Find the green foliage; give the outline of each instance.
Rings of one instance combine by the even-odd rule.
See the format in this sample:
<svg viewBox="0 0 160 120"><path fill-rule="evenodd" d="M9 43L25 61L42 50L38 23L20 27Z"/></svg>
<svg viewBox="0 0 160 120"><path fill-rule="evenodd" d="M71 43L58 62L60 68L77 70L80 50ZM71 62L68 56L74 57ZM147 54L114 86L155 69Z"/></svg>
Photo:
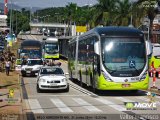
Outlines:
<svg viewBox="0 0 160 120"><path fill-rule="evenodd" d="M144 18L144 16L148 16L151 21L151 26L156 13L157 15L155 8L151 7L141 7L145 1L149 1L147 2L150 3L158 0L138 0L137 2L131 3L130 0L97 0L98 2L97 4L92 6L87 5L80 7L76 5L78 4L73 3L69 3L64 7L55 7L38 10L32 15L32 20L38 20L38 22L59 23L64 23L68 24L68 30L70 24L74 24L83 26L87 25L91 28L100 25L108 26L109 25L124 26L128 26L131 22L131 16L134 16L132 17L133 19L132 24L136 27L143 23L141 23L142 18ZM18 34L20 30L26 31L30 30L29 24L30 12L31 11L26 11L23 7L21 11L21 12L17 11L13 11L13 18L12 16L13 24L13 31L17 31ZM7 20L8 22L8 27L10 24L10 18L9 16ZM10 13L9 11L9 15L10 17ZM17 24L16 26L16 22L17 20ZM17 30L16 28L17 25Z"/></svg>
<svg viewBox="0 0 160 120"><path fill-rule="evenodd" d="M10 10L8 16L7 21L7 25L10 26L10 17L12 21L12 28L14 33L18 34L21 30L26 31L30 30L29 21L30 11L26 11L25 8L22 8L22 11L12 10L12 17L9 15L11 15L11 11Z"/></svg>

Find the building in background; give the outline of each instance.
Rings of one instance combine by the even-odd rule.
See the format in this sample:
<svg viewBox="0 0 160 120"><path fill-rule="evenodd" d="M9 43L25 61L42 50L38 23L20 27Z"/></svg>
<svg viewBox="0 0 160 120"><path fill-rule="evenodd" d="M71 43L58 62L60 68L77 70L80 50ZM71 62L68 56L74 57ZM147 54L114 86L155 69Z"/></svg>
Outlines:
<svg viewBox="0 0 160 120"><path fill-rule="evenodd" d="M7 27L7 22L6 18L7 20L7 15L0 15L0 31L5 31L10 29Z"/></svg>

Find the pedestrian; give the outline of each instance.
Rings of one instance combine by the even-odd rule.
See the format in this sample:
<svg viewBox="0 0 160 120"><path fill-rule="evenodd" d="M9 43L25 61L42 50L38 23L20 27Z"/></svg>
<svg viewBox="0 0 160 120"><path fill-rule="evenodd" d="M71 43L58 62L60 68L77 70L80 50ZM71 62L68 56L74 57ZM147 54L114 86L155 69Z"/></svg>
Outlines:
<svg viewBox="0 0 160 120"><path fill-rule="evenodd" d="M9 76L10 66L10 61L7 60L9 59L6 59L5 64L6 71L6 75Z"/></svg>

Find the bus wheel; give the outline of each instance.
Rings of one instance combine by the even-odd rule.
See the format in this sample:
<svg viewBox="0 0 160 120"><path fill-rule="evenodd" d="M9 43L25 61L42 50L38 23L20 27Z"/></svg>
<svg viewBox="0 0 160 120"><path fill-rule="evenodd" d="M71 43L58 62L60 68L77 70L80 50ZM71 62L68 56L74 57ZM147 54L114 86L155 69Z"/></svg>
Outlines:
<svg viewBox="0 0 160 120"><path fill-rule="evenodd" d="M94 93L98 93L100 91L96 88L95 81L93 79L92 84L92 90Z"/></svg>
<svg viewBox="0 0 160 120"><path fill-rule="evenodd" d="M92 89L93 93L98 94L99 92L99 90L94 87L92 87Z"/></svg>
<svg viewBox="0 0 160 120"><path fill-rule="evenodd" d="M80 70L79 73L80 77L79 75L80 82L80 86L83 87L82 76Z"/></svg>
<svg viewBox="0 0 160 120"><path fill-rule="evenodd" d="M68 75L70 75L70 79L73 80L72 70L71 72L70 70L70 74Z"/></svg>

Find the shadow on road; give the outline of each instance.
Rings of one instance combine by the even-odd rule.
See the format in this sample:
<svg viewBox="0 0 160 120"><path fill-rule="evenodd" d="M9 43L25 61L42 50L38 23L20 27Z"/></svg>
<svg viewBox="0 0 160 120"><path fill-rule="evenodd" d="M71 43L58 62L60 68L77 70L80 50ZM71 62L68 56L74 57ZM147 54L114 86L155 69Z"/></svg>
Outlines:
<svg viewBox="0 0 160 120"><path fill-rule="evenodd" d="M135 91L137 90L134 91L133 89L132 91L126 90L106 90L104 91L100 90L96 90L95 94L97 94L99 96L110 96L114 97L115 95L115 97L120 96L146 96L147 92L140 90ZM93 88L86 86L88 85L82 84L82 86L81 85L79 81L74 79L74 80L71 79L69 80L80 87L83 87L85 89L89 91L89 92L93 92Z"/></svg>

